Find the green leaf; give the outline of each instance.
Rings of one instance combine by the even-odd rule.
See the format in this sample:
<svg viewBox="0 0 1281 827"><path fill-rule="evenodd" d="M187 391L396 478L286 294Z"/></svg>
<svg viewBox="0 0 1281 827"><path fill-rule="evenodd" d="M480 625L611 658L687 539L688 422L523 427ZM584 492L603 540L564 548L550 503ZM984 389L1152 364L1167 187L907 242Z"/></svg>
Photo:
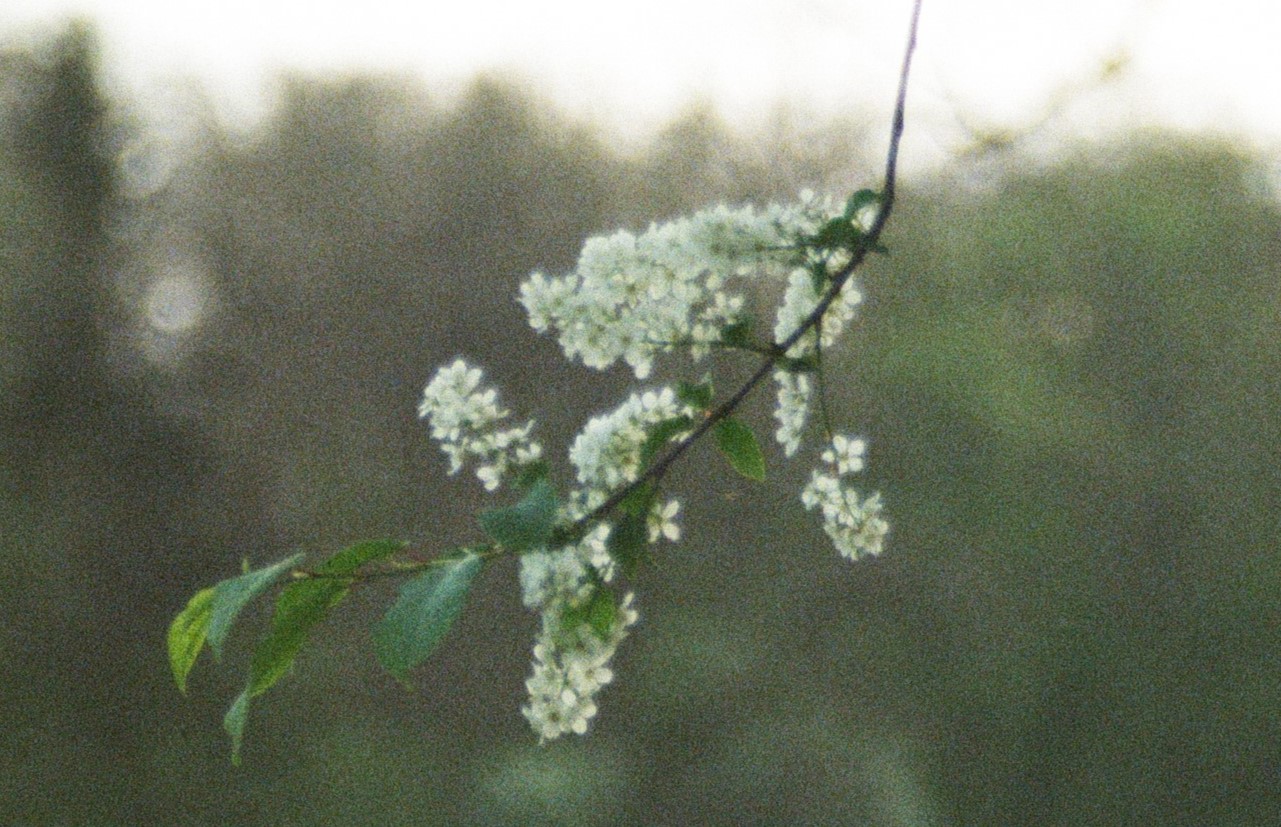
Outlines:
<svg viewBox="0 0 1281 827"><path fill-rule="evenodd" d="M680 380L677 385L676 394L679 400L691 407L701 411L710 408L713 398L713 387L710 381L696 384Z"/></svg>
<svg viewBox="0 0 1281 827"><path fill-rule="evenodd" d="M407 542L392 540L378 540L359 543L344 549L316 568L315 572L319 577L294 583L285 588L278 599L270 630L255 650L251 665L250 692L256 696L265 691L287 673L310 632L346 594L350 584L346 578L366 563L387 557L405 548Z"/></svg>
<svg viewBox="0 0 1281 827"><path fill-rule="evenodd" d="M232 739L232 763L238 766L250 700L268 689L287 672L310 631L344 597L350 586L350 580L346 579L366 563L387 557L405 548L407 542L392 540L374 540L355 544L337 553L313 570L319 577L293 583L284 589L278 599L270 630L255 650L251 663L249 683L224 716L224 728ZM237 587L236 595L247 594L240 606L267 587L282 572L301 560L301 554L269 567L235 579L257 578ZM217 588L236 581L223 581Z"/></svg>
<svg viewBox="0 0 1281 827"><path fill-rule="evenodd" d="M808 268L810 272L811 288L816 296L820 296L824 294L827 284L828 274L826 261L817 260L809 263Z"/></svg>
<svg viewBox="0 0 1281 827"><path fill-rule="evenodd" d="M603 640L607 639L613 629L617 615L617 607L612 592L607 589L601 588L596 591L592 600L588 605L587 621L595 633Z"/></svg>
<svg viewBox="0 0 1281 827"><path fill-rule="evenodd" d="M334 579L316 579L297 582L287 586L278 598L270 630L256 648L251 661L249 692L255 696L263 693L287 673L313 627L323 620L331 607L335 606L346 594L350 585L349 581Z"/></svg>
<svg viewBox="0 0 1281 827"><path fill-rule="evenodd" d="M765 477L765 467L763 454L755 436L750 428L733 417L728 417L718 422L715 429L717 446L726 457L737 472L750 479L757 481L763 481Z"/></svg>
<svg viewBox="0 0 1281 827"><path fill-rule="evenodd" d="M249 690L252 696L262 694L288 672L311 631L347 593L351 581L342 578L352 574L365 563L384 558L404 549L409 543L393 540L376 540L355 544L336 554L313 571L321 577L292 583L283 590L277 601L271 627L267 635L256 647L251 663Z"/></svg>
<svg viewBox="0 0 1281 827"><path fill-rule="evenodd" d="M612 593L608 588L598 587L592 594L590 599L580 605L566 608L561 612L561 625L567 631L572 631L584 624L588 624L596 635L603 640L608 638L613 628L617 614L617 606Z"/></svg>
<svg viewBox="0 0 1281 827"><path fill-rule="evenodd" d="M405 549L410 544L406 541L385 539L359 542L337 553L314 569L315 573L327 576L338 577L353 574L358 568L366 563L385 558Z"/></svg>
<svg viewBox="0 0 1281 827"><path fill-rule="evenodd" d="M844 215L847 220L854 220L862 210L873 205L880 203L881 199L880 195L874 191L869 189L862 189L852 194L846 204Z"/></svg>
<svg viewBox="0 0 1281 827"><path fill-rule="evenodd" d="M167 645L170 663L177 685L181 693L185 694L187 677L204 645L211 617L215 587L210 587L199 591L190 599L187 605L173 620L168 630Z"/></svg>
<svg viewBox="0 0 1281 827"><path fill-rule="evenodd" d="M690 430L695 422L688 416L682 415L658 422L649 432L645 441L641 447L639 456L641 469L647 468L659 451L670 442L673 437L682 432Z"/></svg>
<svg viewBox="0 0 1281 827"><path fill-rule="evenodd" d="M558 504L555 492L550 482L544 477L534 482L521 500L513 506L483 511L479 516L480 525L491 537L507 549L516 552L545 545L555 525Z"/></svg>
<svg viewBox="0 0 1281 827"><path fill-rule="evenodd" d="M721 329L721 341L729 346L752 349L754 345L752 334L753 320L751 316L745 315L735 322L726 326Z"/></svg>
<svg viewBox="0 0 1281 827"><path fill-rule="evenodd" d="M207 639L216 659L220 659L222 646L231 628L239 614L250 601L269 587L281 576L300 562L306 556L300 553L264 568L222 581L214 587L215 592L212 599L211 614L207 632Z"/></svg>
<svg viewBox="0 0 1281 827"><path fill-rule="evenodd" d="M374 629L375 652L381 664L402 682L407 682L408 672L430 656L462 610L473 579L482 568L484 559L473 553L468 554L439 567L431 569L402 587L398 598L381 622Z"/></svg>
<svg viewBox="0 0 1281 827"><path fill-rule="evenodd" d="M654 486L647 484L634 491L620 503L621 517L614 523L607 541L607 548L611 557L618 565L624 577L633 577L641 562L648 556L648 515L656 495Z"/></svg>
<svg viewBox="0 0 1281 827"><path fill-rule="evenodd" d="M239 766L241 762L240 753L244 730L247 720L249 703L251 694L250 690L246 688L235 700L224 717L224 729L232 739L232 765Z"/></svg>
<svg viewBox="0 0 1281 827"><path fill-rule="evenodd" d="M522 467L519 471L514 483L516 490L527 491L538 481L550 477L550 466L546 461L540 459Z"/></svg>

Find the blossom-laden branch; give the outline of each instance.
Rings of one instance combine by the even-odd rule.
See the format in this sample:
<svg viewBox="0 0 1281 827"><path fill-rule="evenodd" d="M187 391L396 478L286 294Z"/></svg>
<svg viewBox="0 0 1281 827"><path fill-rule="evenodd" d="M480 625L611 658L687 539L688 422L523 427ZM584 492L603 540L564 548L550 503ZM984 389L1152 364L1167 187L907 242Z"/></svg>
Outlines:
<svg viewBox="0 0 1281 827"><path fill-rule="evenodd" d="M851 276L871 252L882 252L880 238L893 210L908 81L921 3L913 5L880 193L862 189L841 203L806 192L794 204L706 210L634 235L624 231L587 240L573 273L555 279L536 272L521 286L519 299L535 332L555 334L566 356L598 370L624 362L640 381L648 378L658 357L681 350L697 362L718 348L760 356L760 363L734 391L718 403L710 380L639 390L612 411L590 419L568 449L575 485L562 495L552 485L542 445L533 438L534 422L514 423L479 369L460 359L438 370L425 389L418 411L450 462L450 474L469 466L489 493L508 485L520 496L515 504L479 514L489 541L428 560L410 556L408 543L373 541L350 547L316 567L300 568L298 555L198 592L169 628L170 659L180 688L207 638L216 655L234 619L248 602L289 572L293 581L280 593L270 632L254 653L249 685L228 713L225 724L238 750L250 701L285 674L310 631L357 581L413 575L374 632L376 655L400 679L432 652L462 608L471 582L491 557L518 555L522 601L541 616L523 713L542 741L585 731L597 711L596 693L612 680L611 657L638 619L632 592L615 595L617 579L630 575L654 543L680 540L680 501L663 497L660 487L672 465L709 432L734 470L752 479L764 479L764 459L752 430L733 415L767 376L777 384L776 438L789 458L801 449L816 387L826 446L800 500L822 514L824 530L842 555L851 559L880 554L888 528L879 493L861 498L848 481L864 467L865 440L835 432L822 392L822 354L853 319L862 297ZM768 340L755 330L743 291L779 281L786 285Z"/></svg>

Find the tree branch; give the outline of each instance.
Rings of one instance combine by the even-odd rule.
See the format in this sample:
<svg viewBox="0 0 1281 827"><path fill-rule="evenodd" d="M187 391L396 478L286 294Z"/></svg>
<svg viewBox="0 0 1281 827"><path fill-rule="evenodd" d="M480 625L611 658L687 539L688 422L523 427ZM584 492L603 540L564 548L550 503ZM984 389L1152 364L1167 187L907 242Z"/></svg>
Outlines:
<svg viewBox="0 0 1281 827"><path fill-rule="evenodd" d="M876 247L880 236L890 217L895 202L898 154L905 123L906 96L912 58L916 48L918 24L922 0L914 0L908 37L901 68L885 166L885 176L878 210L875 218L846 263L832 275L828 288L814 309L792 334L775 346L774 352L765 358L751 376L728 398L708 414L688 436L655 462L636 480L615 492L603 503L578 522L578 528L582 530L604 518L641 487L662 478L670 467L696 442L719 422L731 414L763 379L775 369L778 357L782 356L806 334L820 324L821 320L855 270L862 264L868 252Z"/></svg>

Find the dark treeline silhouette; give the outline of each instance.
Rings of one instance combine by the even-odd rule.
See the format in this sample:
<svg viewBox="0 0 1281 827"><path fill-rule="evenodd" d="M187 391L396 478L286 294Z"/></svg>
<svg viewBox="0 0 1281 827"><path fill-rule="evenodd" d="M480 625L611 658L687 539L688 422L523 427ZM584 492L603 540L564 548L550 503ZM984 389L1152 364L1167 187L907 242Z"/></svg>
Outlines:
<svg viewBox="0 0 1281 827"><path fill-rule="evenodd" d="M374 666L366 632L395 587L358 590L283 684L255 708L243 769L232 771L217 720L238 689L243 656L198 665L187 700L173 689L162 649L166 623L196 588L301 548L319 556L356 539L396 535L450 546L475 539L474 511L487 502L472 479L454 478L414 415L419 389L437 366L461 354L486 367L517 416L535 416L553 461L585 417L613 404L629 377L571 366L525 326L515 291L530 270L567 271L585 237L719 203L789 199L805 186L838 193L877 182L878 120L813 124L787 108L750 136L696 106L641 148L623 153L513 81L483 77L450 101L399 78L283 78L275 111L249 134L230 134L196 103L180 140L167 144L99 86L92 30L75 25L37 49L0 55L7 100L0 122L0 248L4 584L0 587L1 821L26 824L884 824L1276 824L1278 661L1275 446L1281 443L1276 292L1281 216L1254 159L1221 145L1154 136L1049 162L1013 157L976 191L969 170L907 183L882 256L866 272L867 318L829 362L832 408L873 443L868 488L882 487L895 525L886 557L853 567L837 558L796 498L806 470L771 453L766 486L740 487L705 453L677 473L687 536L636 579L643 621L625 647L592 735L539 749L518 714L534 619L520 609L512 565L490 571L441 655L420 671L421 692L408 695ZM254 640L252 612L232 644L241 653ZM766 433L767 399L746 413Z"/></svg>

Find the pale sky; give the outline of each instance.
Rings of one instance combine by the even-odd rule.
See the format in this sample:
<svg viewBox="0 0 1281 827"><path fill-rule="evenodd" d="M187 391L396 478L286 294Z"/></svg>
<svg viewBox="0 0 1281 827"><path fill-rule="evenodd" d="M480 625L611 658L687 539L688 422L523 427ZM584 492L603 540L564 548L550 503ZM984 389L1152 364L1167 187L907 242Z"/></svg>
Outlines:
<svg viewBox="0 0 1281 827"><path fill-rule="evenodd" d="M450 90L478 70L513 70L574 115L594 117L619 136L641 136L694 100L712 101L733 122L749 124L781 99L792 98L824 115L846 108L888 116L910 8L908 0L473 0L341 0L5 0L0 7L0 37L11 40L76 12L99 23L109 75L135 98L151 96L162 78L198 79L227 118L253 121L270 104L273 76L283 68L316 72L369 69L417 75L433 90ZM1086 138L1130 124L1162 123L1239 135L1272 152L1281 147L1281 4L1268 0L926 0L910 102L916 140L925 156L964 141L957 120L985 128L1016 128L1041 116L1055 90L1080 89L1046 131ZM1093 83L1109 58L1126 57L1125 70L1109 85Z"/></svg>

